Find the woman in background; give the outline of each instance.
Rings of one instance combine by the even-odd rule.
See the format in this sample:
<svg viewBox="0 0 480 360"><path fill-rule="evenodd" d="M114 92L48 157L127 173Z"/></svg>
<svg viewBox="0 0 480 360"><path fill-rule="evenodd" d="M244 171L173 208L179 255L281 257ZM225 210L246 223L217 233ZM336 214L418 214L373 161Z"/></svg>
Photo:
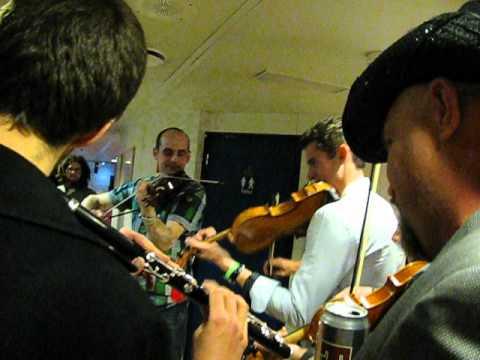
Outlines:
<svg viewBox="0 0 480 360"><path fill-rule="evenodd" d="M81 156L71 155L62 162L57 169L56 177L59 185L56 187L64 192L68 196L77 200L81 202L86 196L97 193L87 186L90 179L90 169L85 159Z"/></svg>

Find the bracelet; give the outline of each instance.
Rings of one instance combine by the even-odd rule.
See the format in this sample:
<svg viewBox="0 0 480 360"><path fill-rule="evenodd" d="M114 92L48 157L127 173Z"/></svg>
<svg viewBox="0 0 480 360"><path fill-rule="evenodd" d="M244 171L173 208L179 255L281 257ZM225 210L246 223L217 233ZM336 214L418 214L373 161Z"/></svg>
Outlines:
<svg viewBox="0 0 480 360"><path fill-rule="evenodd" d="M239 262L235 261L230 265L230 266L226 272L225 271L224 278L225 280L230 281L232 274L241 266Z"/></svg>
<svg viewBox="0 0 480 360"><path fill-rule="evenodd" d="M242 294L246 300L247 299L249 303L251 301L250 296L250 291L253 286L254 282L257 280L260 275L259 273L255 272L253 272L252 275L249 276L245 282L241 290Z"/></svg>
<svg viewBox="0 0 480 360"><path fill-rule="evenodd" d="M230 282L235 282L242 271L246 268L244 264L242 264L231 274L230 278Z"/></svg>
<svg viewBox="0 0 480 360"><path fill-rule="evenodd" d="M151 225L153 225L155 223L156 217L148 216L143 216L142 214L141 218L144 224L148 226Z"/></svg>

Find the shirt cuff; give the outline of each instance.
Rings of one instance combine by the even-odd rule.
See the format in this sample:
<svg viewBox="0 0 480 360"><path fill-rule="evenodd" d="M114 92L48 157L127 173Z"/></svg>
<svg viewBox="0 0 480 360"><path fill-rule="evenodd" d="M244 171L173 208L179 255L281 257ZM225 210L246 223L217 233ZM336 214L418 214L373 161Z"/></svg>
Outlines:
<svg viewBox="0 0 480 360"><path fill-rule="evenodd" d="M268 304L276 288L281 285L279 281L263 276L259 276L257 280L254 283L249 293L251 301L251 307L254 312L261 313L265 312Z"/></svg>
<svg viewBox="0 0 480 360"><path fill-rule="evenodd" d="M195 227L194 224L193 224L189 222L184 218L178 215L174 214L167 216L167 221L172 221L176 222L182 226L185 230L187 232L191 232L198 231L198 228Z"/></svg>

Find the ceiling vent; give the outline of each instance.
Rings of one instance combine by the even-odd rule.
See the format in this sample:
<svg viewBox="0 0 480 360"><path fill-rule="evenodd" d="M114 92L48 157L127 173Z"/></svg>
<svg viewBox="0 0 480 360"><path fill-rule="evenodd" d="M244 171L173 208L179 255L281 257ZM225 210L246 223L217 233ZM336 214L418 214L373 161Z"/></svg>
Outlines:
<svg viewBox="0 0 480 360"><path fill-rule="evenodd" d="M284 74L278 73L274 73L264 70L254 75L256 79L261 81L283 85L293 87L291 86L298 87L308 89L317 90L334 94L343 92L349 89L347 87L335 84L324 82L319 82L306 79L299 78Z"/></svg>
<svg viewBox="0 0 480 360"><path fill-rule="evenodd" d="M155 67L164 64L166 60L166 56L163 53L156 49L151 48L147 48L147 67Z"/></svg>

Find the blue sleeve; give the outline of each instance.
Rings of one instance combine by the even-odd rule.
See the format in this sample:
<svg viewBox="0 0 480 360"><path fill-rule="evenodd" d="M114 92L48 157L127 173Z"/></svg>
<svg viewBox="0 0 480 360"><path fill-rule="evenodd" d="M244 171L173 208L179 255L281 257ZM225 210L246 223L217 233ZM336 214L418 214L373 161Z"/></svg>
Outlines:
<svg viewBox="0 0 480 360"><path fill-rule="evenodd" d="M136 185L140 179L136 180L127 182L120 186L112 190L108 193L112 205L115 205L127 198L127 197L132 195L135 191ZM127 206L131 208L131 203L130 206Z"/></svg>

